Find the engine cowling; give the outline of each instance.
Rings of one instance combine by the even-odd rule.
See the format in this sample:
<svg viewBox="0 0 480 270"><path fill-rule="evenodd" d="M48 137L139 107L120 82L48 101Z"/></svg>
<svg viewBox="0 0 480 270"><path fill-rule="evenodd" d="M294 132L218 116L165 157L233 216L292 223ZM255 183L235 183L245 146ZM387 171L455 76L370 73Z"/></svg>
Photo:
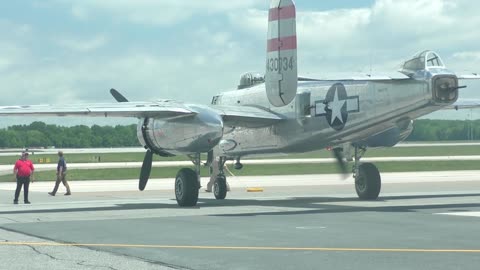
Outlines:
<svg viewBox="0 0 480 270"><path fill-rule="evenodd" d="M371 147L391 147L404 140L410 135L413 130L413 122L409 119L404 119L406 120L399 121L396 126L392 128L370 137L364 141L364 145Z"/></svg>
<svg viewBox="0 0 480 270"><path fill-rule="evenodd" d="M145 118L140 121L137 128L137 136L141 144L146 148L162 156L170 156L183 154L202 153L209 151L218 144L223 135L223 122L220 116L207 108L194 108L198 113L194 115L183 116L170 119L165 119Z"/></svg>

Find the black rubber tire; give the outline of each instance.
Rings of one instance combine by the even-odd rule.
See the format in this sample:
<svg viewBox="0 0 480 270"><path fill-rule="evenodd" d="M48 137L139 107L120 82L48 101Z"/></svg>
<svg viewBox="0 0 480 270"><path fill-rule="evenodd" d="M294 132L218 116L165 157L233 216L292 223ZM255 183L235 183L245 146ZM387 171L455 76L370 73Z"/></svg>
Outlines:
<svg viewBox="0 0 480 270"><path fill-rule="evenodd" d="M225 176L217 176L217 177L214 183L213 190L214 195L217 200L222 200L226 198L227 192L227 184Z"/></svg>
<svg viewBox="0 0 480 270"><path fill-rule="evenodd" d="M355 180L355 186L356 192L358 196L361 200L374 200L378 198L381 188L381 179L380 174L377 168L374 164L370 163L362 163L359 167L357 176Z"/></svg>
<svg viewBox="0 0 480 270"><path fill-rule="evenodd" d="M184 207L189 207L194 206L197 204L199 193L199 188L198 183L197 176L195 171L189 168L183 168L178 171L175 181L175 193L177 202L179 206Z"/></svg>

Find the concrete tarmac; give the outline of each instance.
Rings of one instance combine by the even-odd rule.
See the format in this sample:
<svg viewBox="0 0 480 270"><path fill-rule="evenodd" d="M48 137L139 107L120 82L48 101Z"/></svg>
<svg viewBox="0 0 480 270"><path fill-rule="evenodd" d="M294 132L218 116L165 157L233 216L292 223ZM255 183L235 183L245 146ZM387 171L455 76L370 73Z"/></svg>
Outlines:
<svg viewBox="0 0 480 270"><path fill-rule="evenodd" d="M351 178L343 181L333 175L246 177L228 178L232 189L225 200L219 201L202 189L198 206L190 208L179 208L174 199L172 180L152 179L144 192L136 191L135 180L72 182L73 195L49 197L46 192L54 183L33 183L30 205L12 205L13 183L3 183L0 187L0 263L10 269L277 269L476 269L480 263L480 186L479 171L461 171L457 172L384 173L381 197L376 201L361 201L357 199ZM246 191L246 187L263 187L264 191L252 193Z"/></svg>

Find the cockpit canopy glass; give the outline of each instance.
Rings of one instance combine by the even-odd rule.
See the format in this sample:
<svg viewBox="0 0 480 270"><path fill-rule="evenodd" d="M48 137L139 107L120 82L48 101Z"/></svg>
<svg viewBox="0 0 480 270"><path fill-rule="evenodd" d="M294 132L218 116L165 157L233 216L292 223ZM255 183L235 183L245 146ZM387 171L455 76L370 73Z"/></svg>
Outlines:
<svg viewBox="0 0 480 270"><path fill-rule="evenodd" d="M405 62L402 68L403 70L414 71L425 70L431 68L443 68L445 67L440 57L435 52L431 51L424 51L414 56L412 59Z"/></svg>

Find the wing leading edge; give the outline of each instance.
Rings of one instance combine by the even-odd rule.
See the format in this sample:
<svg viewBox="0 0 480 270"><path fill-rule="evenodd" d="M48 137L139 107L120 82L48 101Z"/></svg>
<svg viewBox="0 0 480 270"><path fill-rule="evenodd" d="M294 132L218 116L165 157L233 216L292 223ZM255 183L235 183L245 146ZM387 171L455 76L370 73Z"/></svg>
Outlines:
<svg viewBox="0 0 480 270"><path fill-rule="evenodd" d="M131 102L109 103L81 104L53 105L36 105L14 106L0 106L0 116L31 116L42 117L55 116L59 117L74 116L79 117L83 116L88 117L119 117L148 118L146 117L165 119L183 116L194 115L198 113L195 108L199 105L190 105L166 100L168 101L148 102ZM279 115L268 111L264 109L250 106L228 106L217 105L213 106L200 106L207 107L215 113L220 114L226 126L239 126L252 127L270 125L278 121L284 119Z"/></svg>
<svg viewBox="0 0 480 270"><path fill-rule="evenodd" d="M274 124L280 121L286 119L281 115L271 112L259 107L249 106L242 106L217 105L213 106L210 106L210 108L214 109L218 114L222 116L225 126L231 126L258 127L266 126Z"/></svg>
<svg viewBox="0 0 480 270"><path fill-rule="evenodd" d="M56 105L37 105L15 106L0 106L0 116L77 116L100 117L134 117L138 118L151 117L157 117L161 118L195 114L195 112L183 106L176 106L179 104L170 104L168 102L134 102L112 103L80 104Z"/></svg>

